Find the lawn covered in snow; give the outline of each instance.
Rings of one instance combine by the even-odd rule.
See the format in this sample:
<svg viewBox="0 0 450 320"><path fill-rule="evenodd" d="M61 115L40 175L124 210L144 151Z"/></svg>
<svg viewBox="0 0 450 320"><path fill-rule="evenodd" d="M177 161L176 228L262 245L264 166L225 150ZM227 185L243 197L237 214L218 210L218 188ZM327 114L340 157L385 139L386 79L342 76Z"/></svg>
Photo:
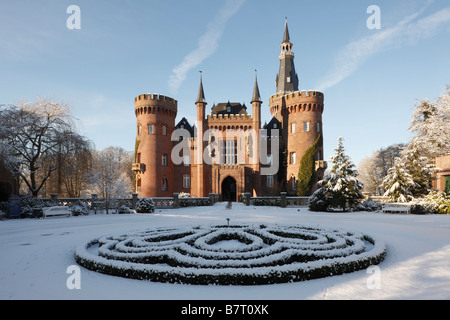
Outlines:
<svg viewBox="0 0 450 320"><path fill-rule="evenodd" d="M0 299L148 299L255 300L330 299L450 299L450 215L403 215L362 212L352 213L336 213L310 212L305 208L248 207L236 202L229 211L224 203L218 203L212 207L196 207L164 210L158 209L152 214L102 214L73 217L53 217L44 219L0 220ZM252 286L214 286L159 283L109 276L81 268L80 279L81 289L68 289L66 281L73 274L67 273L68 267L75 265L74 250L80 244L107 234L132 232L151 228L184 227L224 224L230 219L230 224L247 223L302 225L325 228L337 228L370 234L383 240L387 247L387 255L374 274L372 270L361 270L353 273L302 282ZM378 279L377 285L373 286L373 279Z"/></svg>

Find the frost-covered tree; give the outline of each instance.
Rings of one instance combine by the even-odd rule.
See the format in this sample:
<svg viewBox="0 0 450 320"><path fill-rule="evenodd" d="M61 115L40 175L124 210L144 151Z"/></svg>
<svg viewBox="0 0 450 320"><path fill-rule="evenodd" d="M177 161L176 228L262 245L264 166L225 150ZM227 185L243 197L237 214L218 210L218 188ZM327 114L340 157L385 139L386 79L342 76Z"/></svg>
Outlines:
<svg viewBox="0 0 450 320"><path fill-rule="evenodd" d="M410 191L413 197L422 197L426 195L431 191L432 187L432 182L437 171L436 167L431 160L427 157L422 155L423 149L420 147L418 139L413 139L409 146L404 149L401 153L400 161L404 161L403 162L405 166L405 170L409 173L414 183L414 185L410 187Z"/></svg>
<svg viewBox="0 0 450 320"><path fill-rule="evenodd" d="M54 102L50 99L38 99L30 103L22 102L18 105L4 106L0 107L0 144L3 163L9 170L20 177L27 187L32 195L36 197L54 171L65 161L67 156L77 150L89 148L89 143L87 139L76 132L73 118L70 114L68 105L58 102Z"/></svg>
<svg viewBox="0 0 450 320"><path fill-rule="evenodd" d="M429 157L441 156L450 154L450 86L447 86L447 90L443 92L441 96L437 98L435 102L431 102L427 100L422 100L416 107L412 115L412 120L409 127L410 131L417 134L416 138L421 146Z"/></svg>
<svg viewBox="0 0 450 320"><path fill-rule="evenodd" d="M385 190L384 196L389 198L389 202L408 202L413 198L412 193L415 183L411 175L408 171L405 166L405 162L399 157L395 159L395 163L393 167L389 170L388 174L383 181L382 185Z"/></svg>
<svg viewBox="0 0 450 320"><path fill-rule="evenodd" d="M363 158L358 165L359 180L364 184L364 191L377 194L378 192L385 193L379 188L387 174L389 169L394 166L395 158L399 157L401 152L407 145L405 144L394 144L392 145L375 151L371 156Z"/></svg>
<svg viewBox="0 0 450 320"><path fill-rule="evenodd" d="M316 201L326 204L327 209L331 207L337 208L338 207L345 211L356 208L364 197L362 194L363 184L357 179L358 173L352 161L345 153L345 149L343 145L343 139L341 136L338 140L338 145L335 151L335 155L330 158L331 166L330 171L326 174L324 179L319 182L319 189L314 193L310 202L313 206L309 208L313 210Z"/></svg>
<svg viewBox="0 0 450 320"><path fill-rule="evenodd" d="M132 191L132 186L129 174L128 175L127 170L131 170L131 165L126 167L123 165L131 155L121 148L115 147L110 147L100 151L95 152L94 155L92 170L90 174L90 189L91 193L96 193L100 197L104 199L107 213L112 204L112 199L119 197L127 197Z"/></svg>

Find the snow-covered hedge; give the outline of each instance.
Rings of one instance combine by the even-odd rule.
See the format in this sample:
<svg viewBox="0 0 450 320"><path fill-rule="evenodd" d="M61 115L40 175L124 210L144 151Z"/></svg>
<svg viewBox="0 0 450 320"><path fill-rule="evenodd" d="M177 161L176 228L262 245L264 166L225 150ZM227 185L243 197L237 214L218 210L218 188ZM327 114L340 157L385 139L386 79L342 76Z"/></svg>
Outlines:
<svg viewBox="0 0 450 320"><path fill-rule="evenodd" d="M137 201L136 208L136 212L139 213L153 213L155 210L155 205L152 199L150 198L141 198Z"/></svg>
<svg viewBox="0 0 450 320"><path fill-rule="evenodd" d="M110 275L161 282L194 284L241 285L256 285L300 281L336 275L360 270L381 262L386 255L386 247L384 243L368 235L340 230L327 230L302 226L260 225L237 225L233 226L216 226L175 229L162 229L146 230L129 234L104 236L90 241L77 247L75 251L75 258L78 263L86 268Z"/></svg>

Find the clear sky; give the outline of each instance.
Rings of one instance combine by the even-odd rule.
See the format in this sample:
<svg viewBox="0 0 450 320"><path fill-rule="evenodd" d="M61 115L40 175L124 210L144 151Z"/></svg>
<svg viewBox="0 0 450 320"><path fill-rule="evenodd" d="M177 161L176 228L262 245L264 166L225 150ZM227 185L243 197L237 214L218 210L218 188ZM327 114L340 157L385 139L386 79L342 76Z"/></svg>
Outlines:
<svg viewBox="0 0 450 320"><path fill-rule="evenodd" d="M435 100L450 82L450 0L370 0L317 0L313 1L289 0L151 0L18 0L12 1L0 0L0 103L7 104L33 100L37 97L48 97L71 104L73 116L80 120L80 131L94 142L98 150L112 145L134 150L135 133L134 97L143 93L156 93L166 95L178 100L177 122L184 116L193 124L196 117L195 101L198 93L199 71L203 71L203 82L208 108L219 102L241 102L250 107L256 68L263 105L262 122L270 120L269 97L274 94L284 23L287 16L301 90L319 90L325 93L325 110L323 115L325 158L332 156L339 136L343 137L347 153L356 164L377 149L396 143L407 142L411 136L408 129L414 105L421 99ZM74 12L66 13L70 4L80 7L80 29L69 29L66 24ZM369 29L367 25L373 13L366 13L370 4L380 7L380 29Z"/></svg>

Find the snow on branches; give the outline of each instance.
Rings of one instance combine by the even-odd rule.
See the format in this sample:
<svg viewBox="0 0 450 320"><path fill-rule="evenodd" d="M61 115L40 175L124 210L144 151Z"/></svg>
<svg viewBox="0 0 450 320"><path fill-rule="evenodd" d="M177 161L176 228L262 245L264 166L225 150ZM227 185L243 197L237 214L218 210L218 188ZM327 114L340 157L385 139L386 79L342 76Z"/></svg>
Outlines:
<svg viewBox="0 0 450 320"><path fill-rule="evenodd" d="M362 193L363 185L357 178L358 174L352 161L345 153L345 149L343 145L343 139L341 136L338 140L338 145L335 151L335 155L330 158L332 165L330 170L326 175L324 179L318 182L320 188L314 193L312 198L310 201L310 210L327 210L331 208L340 208L344 211L356 208L364 197ZM317 208L314 205L320 204Z"/></svg>

